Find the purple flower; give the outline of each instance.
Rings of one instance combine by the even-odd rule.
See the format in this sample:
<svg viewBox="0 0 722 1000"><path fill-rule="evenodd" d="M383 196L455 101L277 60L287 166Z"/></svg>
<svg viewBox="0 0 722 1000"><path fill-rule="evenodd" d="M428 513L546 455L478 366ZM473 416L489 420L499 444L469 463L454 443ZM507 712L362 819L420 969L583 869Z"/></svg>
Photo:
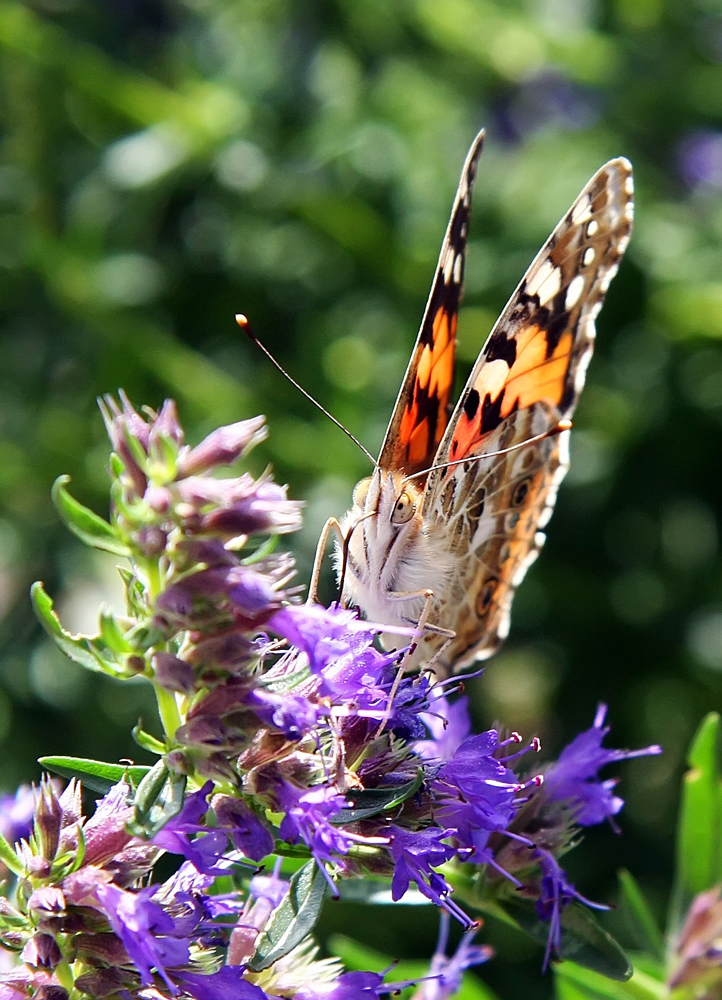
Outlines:
<svg viewBox="0 0 722 1000"><path fill-rule="evenodd" d="M435 827L429 827L415 832L396 826L391 826L388 831L391 837L389 850L394 862L394 872L392 882L392 897L395 902L401 899L408 889L411 881L415 882L420 892L435 903L451 912L458 918L461 911L450 903L451 888L444 878L435 871L434 867L441 865L456 855L456 849L442 842L449 836L449 831ZM468 925L472 922L462 913L462 922Z"/></svg>
<svg viewBox="0 0 722 1000"><path fill-rule="evenodd" d="M197 1000L266 1000L266 995L261 988L243 979L243 967L226 965L217 972L206 975L182 971L175 974L175 979L183 988L187 992Z"/></svg>
<svg viewBox="0 0 722 1000"><path fill-rule="evenodd" d="M320 679L319 695L364 712L380 719L384 717L400 653L384 654L374 648L373 642L381 627L359 619L356 613L334 606L327 609L319 605L304 604L282 608L268 623L268 627L288 640L299 652L313 674ZM401 686L410 687L410 679Z"/></svg>
<svg viewBox="0 0 722 1000"><path fill-rule="evenodd" d="M227 846L227 834L220 830L208 830L201 822L208 810L207 799L213 788L212 782L208 781L200 790L187 796L179 813L170 819L152 839L153 844L171 853L180 854L191 862L201 873L219 873L219 864L222 860ZM191 840L191 834L197 835Z"/></svg>
<svg viewBox="0 0 722 1000"><path fill-rule="evenodd" d="M540 887L536 907L539 917L549 923L549 931L543 964L545 969L553 951L558 953L561 943L561 914L565 907L575 900L593 908L604 910L609 908L593 902L581 895L569 880L558 861L551 852L537 847L530 855L538 862L541 872Z"/></svg>
<svg viewBox="0 0 722 1000"><path fill-rule="evenodd" d="M344 796L338 793L332 788L320 786L304 791L295 788L289 785L282 785L278 790L278 797L285 814L279 829L280 836L291 844L299 839L304 841L318 862L329 861L336 861L339 854L345 854L356 839L341 828L332 824L330 820L345 804Z"/></svg>
<svg viewBox="0 0 722 1000"><path fill-rule="evenodd" d="M490 832L506 830L517 810L516 798L522 787L516 775L495 755L502 746L494 729L467 739L459 746L451 759L442 764L431 786L436 805L435 811L438 821L453 830L454 836L467 851L466 860L484 863L489 861L487 845Z"/></svg>
<svg viewBox="0 0 722 1000"><path fill-rule="evenodd" d="M450 922L448 914L442 911L440 919L440 930L438 943L431 962L429 976L422 981L419 992L423 1000L445 1000L458 992L461 987L464 970L487 961L493 956L493 949L488 946L471 944L477 931L478 927L472 927L464 933L454 954L447 958L446 951Z"/></svg>
<svg viewBox="0 0 722 1000"><path fill-rule="evenodd" d="M343 973L334 981L316 988L304 987L294 992L294 1000L374 1000L383 994L398 990L399 984L384 985L384 975L376 973L359 971Z"/></svg>
<svg viewBox="0 0 722 1000"><path fill-rule="evenodd" d="M175 922L169 913L151 898L156 890L152 887L128 893L111 884L97 886L96 897L113 930L121 940L133 963L140 974L142 984L148 986L153 984L153 972L157 971L173 994L178 992L167 970L172 967L187 964L190 956L190 942L183 932L177 933Z"/></svg>
<svg viewBox="0 0 722 1000"><path fill-rule="evenodd" d="M32 831L36 794L35 790L30 785L21 785L14 794L7 794L0 796L0 833L11 844L21 839L27 839Z"/></svg>
<svg viewBox="0 0 722 1000"><path fill-rule="evenodd" d="M223 465L229 465L267 437L267 430L264 416L259 416L218 428L192 449L184 449L179 456L178 465L178 475L183 478L205 472Z"/></svg>
<svg viewBox="0 0 722 1000"><path fill-rule="evenodd" d="M571 809L574 822L582 826L594 825L617 814L623 806L623 799L612 793L618 779L599 780L598 773L606 764L636 757L662 753L661 747L654 745L635 751L603 748L602 743L611 728L604 725L607 707L600 704L592 727L580 734L562 750L557 761L545 770L543 787L541 793L548 802L562 802Z"/></svg>
<svg viewBox="0 0 722 1000"><path fill-rule="evenodd" d="M153 655L152 661L156 680L163 688L183 694L192 694L195 689L195 680L192 667L188 662L165 651L159 651Z"/></svg>
<svg viewBox="0 0 722 1000"><path fill-rule="evenodd" d="M243 800L226 796L217 796L212 803L218 824L223 829L228 831L234 844L244 857L259 862L273 851L274 839L267 827Z"/></svg>
<svg viewBox="0 0 722 1000"><path fill-rule="evenodd" d="M226 597L247 614L252 616L270 609L271 604L279 604L279 596L275 593L272 583L266 575L240 565L200 570L186 576L180 581L167 588L156 601L156 611L176 619L180 625L198 626L197 618L199 602L221 601Z"/></svg>
<svg viewBox="0 0 722 1000"><path fill-rule="evenodd" d="M675 955L674 970L668 982L669 989L674 990L681 986L693 988L689 995L715 996L722 985L722 951L720 944L722 937L722 890L717 886L695 896L690 906L675 945Z"/></svg>
<svg viewBox="0 0 722 1000"><path fill-rule="evenodd" d="M444 694L430 701L429 708L420 717L430 733L430 738L416 741L414 748L421 757L428 760L449 760L461 744L471 734L471 724L469 715L468 700L465 696L461 696L451 704Z"/></svg>
<svg viewBox="0 0 722 1000"><path fill-rule="evenodd" d="M220 506L204 515L201 524L202 530L234 536L262 533L282 534L297 531L301 523L301 503L287 498L286 487L269 481L262 481L254 484L254 489L248 496L236 498L225 506Z"/></svg>

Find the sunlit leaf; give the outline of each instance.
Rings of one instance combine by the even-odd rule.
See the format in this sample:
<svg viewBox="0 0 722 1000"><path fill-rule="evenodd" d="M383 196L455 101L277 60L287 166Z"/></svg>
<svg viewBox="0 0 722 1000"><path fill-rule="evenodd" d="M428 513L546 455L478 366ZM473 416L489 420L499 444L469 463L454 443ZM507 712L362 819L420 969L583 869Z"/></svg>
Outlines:
<svg viewBox="0 0 722 1000"><path fill-rule="evenodd" d="M65 487L70 481L70 477L63 475L56 479L52 489L53 502L68 528L87 545L121 556L129 556L129 551L126 545L119 539L115 530L110 524L74 499Z"/></svg>
<svg viewBox="0 0 722 1000"><path fill-rule="evenodd" d="M250 966L255 972L266 968L287 954L311 932L318 918L328 887L325 877L315 860L311 860L291 878L288 891L279 905L274 911L258 941Z"/></svg>
<svg viewBox="0 0 722 1000"><path fill-rule="evenodd" d="M720 716L716 713L709 713L693 739L688 755L689 771L684 775L678 827L675 883L673 892L671 924L673 930L677 929L693 897L722 881L722 786L720 778Z"/></svg>
<svg viewBox="0 0 722 1000"><path fill-rule="evenodd" d="M34 610L41 624L62 651L72 660L82 666L95 672L100 672L119 677L130 676L125 667L114 664L115 654L107 645L101 636L89 636L71 633L64 628L53 608L53 601L44 589L42 583L36 581L31 588L31 598Z"/></svg>
<svg viewBox="0 0 722 1000"><path fill-rule="evenodd" d="M42 767L67 779L77 778L83 781L84 786L94 791L105 794L115 785L123 779L128 780L132 787L137 787L151 769L146 765L113 764L93 760L68 756L47 756L39 758L38 762Z"/></svg>

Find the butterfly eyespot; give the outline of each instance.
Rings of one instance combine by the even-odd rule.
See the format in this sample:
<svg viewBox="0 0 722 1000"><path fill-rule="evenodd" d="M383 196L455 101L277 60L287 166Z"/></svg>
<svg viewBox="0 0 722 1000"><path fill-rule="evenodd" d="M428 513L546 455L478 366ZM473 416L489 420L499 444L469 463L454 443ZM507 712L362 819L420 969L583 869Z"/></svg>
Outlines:
<svg viewBox="0 0 722 1000"><path fill-rule="evenodd" d="M491 604L498 585L498 580L495 578L488 578L484 584L479 593L476 604L477 613L482 616L487 612Z"/></svg>
<svg viewBox="0 0 722 1000"><path fill-rule="evenodd" d="M359 482L355 487L353 493L353 504L363 510L371 482L371 477L367 477Z"/></svg>
<svg viewBox="0 0 722 1000"><path fill-rule="evenodd" d="M511 500L512 506L521 506L525 501L529 491L530 483L530 479L525 479L517 484L513 492Z"/></svg>
<svg viewBox="0 0 722 1000"><path fill-rule="evenodd" d="M392 524L404 524L409 522L414 515L416 510L416 504L413 500L408 490L404 490L397 498L391 518Z"/></svg>

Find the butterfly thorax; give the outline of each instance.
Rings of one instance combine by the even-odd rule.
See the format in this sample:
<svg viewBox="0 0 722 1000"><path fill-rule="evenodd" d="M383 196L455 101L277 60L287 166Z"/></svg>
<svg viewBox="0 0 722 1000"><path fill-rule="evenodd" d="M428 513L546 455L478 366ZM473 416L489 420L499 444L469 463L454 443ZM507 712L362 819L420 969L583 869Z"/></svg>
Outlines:
<svg viewBox="0 0 722 1000"><path fill-rule="evenodd" d="M444 587L451 569L451 563L441 532L425 522L421 515L422 489L399 472L385 471L377 468L372 476L359 482L354 490L353 505L341 522L342 535L348 539L344 567L344 552L340 544L336 545L335 562L339 581L343 577L343 602L360 607L370 620L389 625L415 626L424 607L424 596L405 596L424 589L438 590Z"/></svg>

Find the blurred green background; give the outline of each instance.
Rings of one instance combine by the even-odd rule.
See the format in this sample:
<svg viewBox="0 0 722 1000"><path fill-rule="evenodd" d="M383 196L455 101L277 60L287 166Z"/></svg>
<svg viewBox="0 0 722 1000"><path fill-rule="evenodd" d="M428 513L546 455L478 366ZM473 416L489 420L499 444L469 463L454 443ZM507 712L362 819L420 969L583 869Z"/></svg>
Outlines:
<svg viewBox="0 0 722 1000"><path fill-rule="evenodd" d="M278 478L307 503L307 526L294 543L305 581L320 524L347 509L353 483L368 471L364 458L244 341L232 319L241 310L285 366L374 451L380 442L417 328L466 149L480 125L489 130L475 197L460 340L460 379L465 376L498 312L540 245L590 175L606 158L623 153L634 162L638 189L636 233L598 324L598 346L573 433L572 462L542 554L517 595L510 639L471 693L479 726L500 719L529 734L539 732L550 755L592 719L598 699L608 700L616 745L665 744L665 756L623 767L623 838L603 829L591 833L569 862L580 889L595 898L613 899L616 867L628 865L663 907L684 748L703 711L722 706L722 576L718 554L722 483L722 17L716 0L397 0L167 0L41 0L0 4L0 114L4 118L0 172L1 359L0 364L0 784L8 788L37 776L36 756L50 752L142 758L127 734L139 715L152 716L144 688L91 677L63 660L35 624L26 595L32 579L43 578L70 627L92 629L99 600L119 600L112 559L93 558L62 529L48 497L55 476L69 472L76 496L103 514L107 509L105 436L94 397L123 386L138 405L175 397L192 441L221 423L265 412L272 436L254 456L256 470L272 461ZM367 917L339 906L328 920L395 954L427 954L435 930L431 916L399 909ZM540 951L491 927L502 956L483 973L505 997L549 995L551 979L539 982Z"/></svg>

